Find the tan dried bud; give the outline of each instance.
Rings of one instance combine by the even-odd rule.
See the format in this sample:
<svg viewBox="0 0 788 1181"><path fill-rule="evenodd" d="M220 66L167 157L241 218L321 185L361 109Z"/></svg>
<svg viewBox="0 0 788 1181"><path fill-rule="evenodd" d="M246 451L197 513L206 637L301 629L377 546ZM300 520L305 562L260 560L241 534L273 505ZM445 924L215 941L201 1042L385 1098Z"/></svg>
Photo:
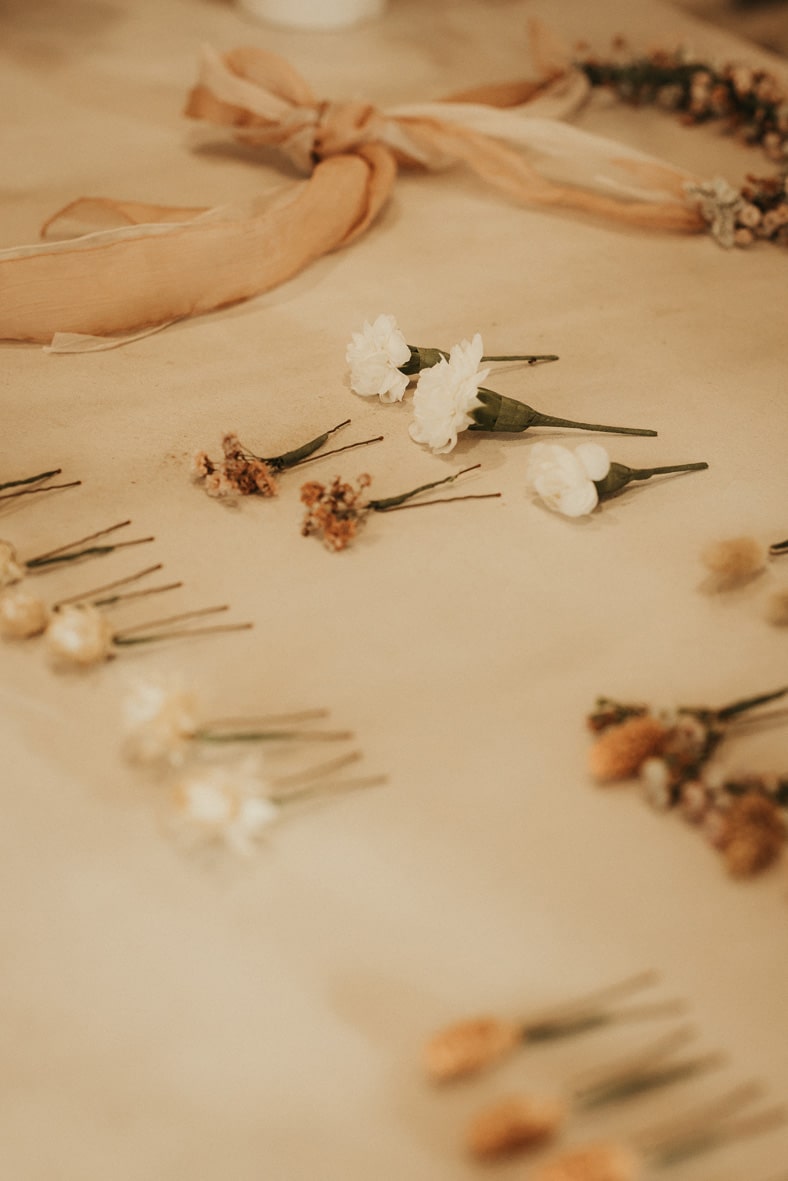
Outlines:
<svg viewBox="0 0 788 1181"><path fill-rule="evenodd" d="M779 856L786 837L785 826L780 810L775 802L756 790L736 799L726 813L718 844L723 851L727 868L732 875L738 877L751 876L769 867Z"/></svg>
<svg viewBox="0 0 788 1181"><path fill-rule="evenodd" d="M666 727L654 717L647 715L628 719L619 725L610 727L601 734L589 751L588 764L590 772L597 781L604 782L628 778L635 775L646 758L659 752L667 733Z"/></svg>
<svg viewBox="0 0 788 1181"><path fill-rule="evenodd" d="M566 1117L566 1108L564 1103L558 1099L523 1096L513 1096L501 1100L478 1115L472 1122L468 1130L467 1143L469 1151L477 1158L491 1159L507 1155L518 1150L540 1145L552 1138Z"/></svg>
<svg viewBox="0 0 788 1181"><path fill-rule="evenodd" d="M519 1043L522 1037L522 1025L492 1017L480 1017L465 1020L448 1027L433 1036L427 1043L424 1050L424 1064L428 1075L434 1082L445 1082L476 1073L507 1054Z"/></svg>
<svg viewBox="0 0 788 1181"><path fill-rule="evenodd" d="M533 1174L533 1181L636 1181L642 1174L639 1158L625 1146L612 1142L599 1142L568 1152L544 1165Z"/></svg>
<svg viewBox="0 0 788 1181"><path fill-rule="evenodd" d="M765 870L779 857L783 842L770 834L753 830L738 834L724 844L724 859L729 873L735 877L749 877Z"/></svg>
<svg viewBox="0 0 788 1181"><path fill-rule="evenodd" d="M722 590L729 589L746 583L763 571L767 563L767 552L765 547L752 537L744 536L714 543L706 547L701 556L703 563L714 578L716 589Z"/></svg>

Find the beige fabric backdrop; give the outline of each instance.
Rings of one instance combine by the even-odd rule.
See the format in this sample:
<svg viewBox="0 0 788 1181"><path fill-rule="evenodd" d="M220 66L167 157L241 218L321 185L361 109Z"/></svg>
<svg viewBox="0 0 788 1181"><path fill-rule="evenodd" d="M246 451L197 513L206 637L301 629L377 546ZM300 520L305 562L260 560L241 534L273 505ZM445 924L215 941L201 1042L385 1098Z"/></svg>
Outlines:
<svg viewBox="0 0 788 1181"><path fill-rule="evenodd" d="M54 675L37 646L2 647L1 999L3 1172L17 1181L411 1178L438 1181L476 1176L459 1147L464 1118L507 1087L551 1085L648 1035L631 1029L538 1052L475 1085L436 1095L422 1081L417 1060L423 1036L449 1018L485 1008L514 1014L652 965L665 974L661 994L687 997L703 1044L727 1050L731 1064L708 1079L611 1114L592 1130L630 1130L740 1079L759 1077L775 1096L786 1096L786 867L750 884L733 884L693 830L645 808L633 788L594 789L586 779L584 715L598 692L662 703L723 701L787 681L786 638L761 620L766 594L788 578L777 563L760 582L723 600L703 595L699 551L709 539L749 531L770 542L787 535L785 253L773 248L727 254L708 240L656 236L516 207L457 174L401 177L393 202L368 237L269 295L105 354L51 358L34 346L0 345L1 471L9 478L58 463L85 487L4 508L0 531L28 555L126 516L156 544L51 577L51 592L64 595L159 559L187 584L166 610L226 600L255 631L130 655L85 676ZM669 8L646 2L394 0L382 22L335 35L274 32L211 0L65 0L34 5L8 0L0 10L1 246L33 241L41 222L65 201L87 194L202 205L257 192L282 174L179 118L200 45L260 44L289 57L322 95L402 102L528 71L526 17L541 14L560 32L602 48L620 31L640 47L689 40L703 56L758 55ZM179 669L203 693L206 715L330 705L337 724L355 728L368 770L389 772L389 786L314 810L282 828L252 862L192 859L175 849L158 824L162 786L121 761L119 707L130 674ZM558 414L658 428L659 440L610 440L615 458L634 464L708 460L710 472L636 489L589 520L572 524L530 504L521 479L530 438L466 437L448 459L430 457L407 439L408 407L371 405L349 393L343 355L350 332L382 309L396 314L411 342L444 345L480 329L489 351L557 351L559 365L498 374L495 387ZM359 545L337 557L299 536L298 477L284 479L280 499L223 509L188 483L188 454L232 428L261 452L284 450L351 414L353 439L384 432L383 445L311 467L315 479L370 470L383 496L481 460L465 491L502 490L503 499L371 519ZM600 96L579 122L706 174L738 181L762 160L712 131L688 131L660 113L620 110ZM786 1156L785 1132L687 1168L683 1177L756 1180ZM733 764L787 771L785 732L767 730L731 750ZM162 602L117 611L123 622L151 617ZM502 1179L528 1173L517 1163L499 1170Z"/></svg>

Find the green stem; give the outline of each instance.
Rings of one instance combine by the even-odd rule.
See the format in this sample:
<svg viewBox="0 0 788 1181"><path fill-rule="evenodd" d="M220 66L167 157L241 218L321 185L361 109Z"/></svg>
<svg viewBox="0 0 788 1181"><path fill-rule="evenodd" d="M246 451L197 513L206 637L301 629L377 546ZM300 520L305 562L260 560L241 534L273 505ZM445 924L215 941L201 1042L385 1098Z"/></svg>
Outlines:
<svg viewBox="0 0 788 1181"><path fill-rule="evenodd" d="M41 563L44 559L48 559L53 556L74 548L74 547L107 535L131 524L131 519L116 524L108 528L96 532L46 552L37 556L25 564L29 566L33 564Z"/></svg>
<svg viewBox="0 0 788 1181"><path fill-rule="evenodd" d="M0 500L10 499L28 495L50 492L54 490L59 490L82 485L81 479L67 483L51 485L39 488L31 488L21 489L15 492L0 495ZM6 485L0 487L6 487Z"/></svg>
<svg viewBox="0 0 788 1181"><path fill-rule="evenodd" d="M482 464L475 464L454 474L435 481L424 484L408 492L393 497L371 500L366 503L365 507L374 511L388 511L403 504L408 500L422 492L452 482L465 473L479 468Z"/></svg>
<svg viewBox="0 0 788 1181"><path fill-rule="evenodd" d="M110 545L94 546L66 554L56 554L46 557L33 559L25 563L26 569L31 570L41 569L51 566L76 560L86 556L97 556L109 554L118 549L155 541L153 536Z"/></svg>
<svg viewBox="0 0 788 1181"><path fill-rule="evenodd" d="M497 491L496 493L480 494L469 494L445 498L440 498L412 504L408 503L392 507L381 511L390 512L429 506L460 501L500 498L503 494Z"/></svg>
<svg viewBox="0 0 788 1181"><path fill-rule="evenodd" d="M47 471L31 477L0 483L0 492L8 488L18 487L39 482L52 477L61 473L62 469L58 468Z"/></svg>
<svg viewBox="0 0 788 1181"><path fill-rule="evenodd" d="M661 466L648 469L631 469L631 474L630 479L635 480L644 480L650 478L655 475L692 471L707 470L709 466L707 462L697 462L688 464L670 465Z"/></svg>
<svg viewBox="0 0 788 1181"><path fill-rule="evenodd" d="M651 437L656 436L656 431L648 429L621 427L579 422L541 413L527 404L481 386L477 392L479 404L471 412L472 423L468 429L486 431L520 433L534 426L554 426L598 432Z"/></svg>
<svg viewBox="0 0 788 1181"><path fill-rule="evenodd" d="M275 471L279 471L294 466L303 461L324 445L331 435L349 424L351 420L347 419L336 426L316 437L300 447L284 453L276 457L266 458L262 460Z"/></svg>
<svg viewBox="0 0 788 1181"><path fill-rule="evenodd" d="M559 360L558 355L529 355L484 355L480 358L482 362L505 362L524 361L531 365L542 362L550 362Z"/></svg>
<svg viewBox="0 0 788 1181"><path fill-rule="evenodd" d="M656 430L593 424L560 418L534 411L534 418L529 426L555 426L601 433L609 433L645 437L657 437Z"/></svg>
<svg viewBox="0 0 788 1181"><path fill-rule="evenodd" d="M761 705L777 700L788 694L788 686L775 691L762 694L735 702L719 710L713 712L718 719L723 721Z"/></svg>
<svg viewBox="0 0 788 1181"><path fill-rule="evenodd" d="M333 455L383 440L384 436L377 436L350 444L324 452L318 455L309 455L302 459L287 465L290 468L300 466L305 463L315 460L323 459L329 456Z"/></svg>
<svg viewBox="0 0 788 1181"><path fill-rule="evenodd" d="M655 475L693 471L706 470L709 465L705 462L675 465L669 465L645 469L636 469L614 462L610 466L608 473L602 480L594 481L600 498L608 497L616 494L633 481L647 480Z"/></svg>
<svg viewBox="0 0 788 1181"><path fill-rule="evenodd" d="M254 625L249 622L237 624L218 625L193 629L186 628L162 633L138 636L117 635L113 636L113 644L119 647L127 647L160 641L174 638L187 637L194 637L212 634L252 629Z"/></svg>
<svg viewBox="0 0 788 1181"><path fill-rule="evenodd" d="M194 740L215 744L277 740L336 741L344 741L353 736L351 731L312 731L295 729L283 730L241 730L221 732L205 727L197 730L193 735Z"/></svg>

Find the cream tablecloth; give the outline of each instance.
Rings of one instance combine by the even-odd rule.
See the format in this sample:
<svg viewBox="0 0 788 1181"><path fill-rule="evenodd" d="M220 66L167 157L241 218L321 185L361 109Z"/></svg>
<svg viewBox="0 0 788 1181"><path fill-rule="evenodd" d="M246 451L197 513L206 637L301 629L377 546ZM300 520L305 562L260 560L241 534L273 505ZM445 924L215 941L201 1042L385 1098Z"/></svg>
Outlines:
<svg viewBox="0 0 788 1181"><path fill-rule="evenodd" d="M167 610L225 601L256 630L127 656L84 676L54 675L36 645L2 647L1 1006L3 1175L16 1181L396 1179L440 1181L477 1176L459 1146L465 1117L507 1087L551 1085L648 1035L628 1029L539 1052L474 1085L436 1095L420 1078L420 1042L446 1019L481 1009L518 1013L652 965L664 973L660 994L686 997L703 1043L729 1053L724 1070L572 1132L632 1129L749 1076L786 1097L787 896L785 867L745 886L727 879L718 859L684 823L646 810L633 788L594 789L586 778L584 715L598 692L659 703L724 701L786 682L786 637L761 619L765 596L788 577L777 563L761 581L724 599L703 594L699 552L710 539L749 531L770 542L787 534L785 253L771 247L726 254L709 239L658 236L516 207L461 173L400 178L394 200L367 237L263 298L177 326L117 352L55 358L30 345L0 345L1 471L9 478L58 464L84 488L5 506L1 532L28 555L128 516L158 540L144 552L186 583ZM257 192L281 174L179 117L200 45L261 44L291 59L321 95L402 102L529 72L525 18L545 16L560 34L603 48L620 31L640 47L689 40L701 56L767 58L669 8L646 2L394 0L384 21L337 35L269 31L218 0L5 0L0 41L1 246L33 241L41 222L63 203L86 194L203 205ZM355 729L369 770L389 772L390 785L313 810L282 828L251 862L185 857L160 830L160 785L121 760L119 711L129 676L177 669L201 691L207 715L330 705L335 723ZM447 345L479 329L489 350L557 351L560 364L499 374L495 387L560 415L657 427L659 440L611 439L614 457L631 464L708 460L709 472L636 489L577 524L532 506L522 484L530 438L465 437L450 458L432 458L407 438L408 408L375 406L349 393L343 355L349 332L383 309L395 313L411 342ZM481 460L465 491L502 490L502 499L372 519L358 545L337 557L299 536L298 477L284 480L280 499L223 509L188 482L188 455L232 428L261 452L281 451L351 415L353 438L384 432L384 444L309 469L317 480L369 470L383 496ZM739 180L761 159L711 131L684 129L659 112L623 110L599 96L578 122L705 174ZM687 1168L682 1177L756 1180L786 1158L785 1132ZM730 752L735 765L788 770L785 731L764 730ZM138 567L132 551L55 576L46 585L62 595ZM115 616L131 623L159 610L142 603ZM528 1175L519 1162L498 1171L500 1178Z"/></svg>

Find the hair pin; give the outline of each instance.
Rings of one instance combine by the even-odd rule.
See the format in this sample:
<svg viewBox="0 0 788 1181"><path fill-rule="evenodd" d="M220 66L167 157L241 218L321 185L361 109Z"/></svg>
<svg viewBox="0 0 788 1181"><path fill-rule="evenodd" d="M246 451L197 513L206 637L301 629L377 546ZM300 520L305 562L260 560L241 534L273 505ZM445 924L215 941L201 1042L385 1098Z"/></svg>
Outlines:
<svg viewBox="0 0 788 1181"><path fill-rule="evenodd" d="M524 1094L509 1096L491 1105L476 1116L468 1129L467 1146L472 1155L484 1159L496 1159L523 1150L540 1147L555 1137L571 1112L590 1111L608 1104L627 1100L689 1078L702 1071L723 1064L722 1056L717 1053L676 1058L676 1053L693 1037L691 1029L683 1027L663 1037L638 1052L578 1076L567 1085L565 1099Z"/></svg>
<svg viewBox="0 0 788 1181"><path fill-rule="evenodd" d="M751 876L776 862L786 841L786 826L781 812L788 804L788 775L726 775L713 759L723 741L741 727L787 720L785 710L753 712L788 695L786 687L739 700L720 708L681 707L672 713L655 714L645 705L625 705L602 697L587 721L597 737L589 753L589 770L598 783L606 783L638 776L646 800L661 811L677 807L686 820L699 825L710 844L723 853L729 872L738 877Z"/></svg>
<svg viewBox="0 0 788 1181"><path fill-rule="evenodd" d="M358 479L356 488L336 477L329 487L317 482L308 482L301 487L301 502L308 507L301 530L303 536L320 535L326 548L334 552L345 549L354 539L360 526L370 512L390 512L405 508L415 508L464 500L499 498L501 493L474 494L423 501L412 505L407 502L421 493L451 482L468 472L478 469L481 465L476 464L447 477L424 484L405 493L386 498L361 500L365 490L372 482L369 474L362 474Z"/></svg>
<svg viewBox="0 0 788 1181"><path fill-rule="evenodd" d="M657 475L706 470L709 465L704 462L657 466L648 468L633 468L611 461L605 448L595 443L582 443L573 451L563 445L537 442L530 449L526 464L525 475L527 487L549 508L565 516L578 517L592 513L600 501L618 495L630 482L647 480Z"/></svg>
<svg viewBox="0 0 788 1181"><path fill-rule="evenodd" d="M656 982L657 974L651 970L628 978L589 995L519 1021L483 1016L462 1020L445 1028L429 1039L424 1050L424 1064L427 1075L435 1082L446 1082L476 1074L485 1069L523 1045L543 1043L592 1030L614 1023L675 1014L681 1003L676 1001L616 1008L615 1002Z"/></svg>
<svg viewBox="0 0 788 1181"><path fill-rule="evenodd" d="M31 487L33 485L42 483L61 473L62 469L58 468L29 477L0 483L0 501L7 500L27 495L69 488L81 485L81 480L41 487ZM13 492L5 492L10 488L15 488Z"/></svg>
<svg viewBox="0 0 788 1181"><path fill-rule="evenodd" d="M148 679L135 682L122 704L126 754L133 761L150 764L160 763L181 764L190 750L255 743L302 742L308 743L346 740L353 737L352 731L314 728L307 724L327 716L327 711L316 709L254 717L235 717L201 721L195 695L175 680Z"/></svg>
<svg viewBox="0 0 788 1181"><path fill-rule="evenodd" d="M252 623L225 624L194 628L171 628L171 625L226 611L230 608L226 605L200 609L116 630L94 605L87 603L78 603L64 606L53 616L44 633L45 642L57 663L63 666L85 667L104 662L115 655L114 649L152 643L177 638L191 638L204 635L245 630L254 627Z"/></svg>
<svg viewBox="0 0 788 1181"><path fill-rule="evenodd" d="M87 557L107 555L118 549L154 541L153 537L140 538L106 545L99 545L77 548L112 533L131 524L129 519L115 525L20 562L16 549L11 542L0 540L0 587L10 586L20 581L29 573L45 571L59 565Z"/></svg>
<svg viewBox="0 0 788 1181"><path fill-rule="evenodd" d="M276 477L282 472L299 466L314 459L320 459L383 440L383 435L363 440L316 455L332 434L348 425L352 420L348 419L297 448L277 456L266 458L255 454L243 446L234 432L225 434L222 441L224 460L220 462L212 461L204 451L195 452L192 463L192 476L197 481L202 481L205 492L214 497L229 497L258 494L264 497L276 496L278 489Z"/></svg>
<svg viewBox="0 0 788 1181"><path fill-rule="evenodd" d="M360 752L355 751L338 759L308 769L297 775L278 780L263 778L256 764L247 760L235 766L207 766L194 769L179 778L171 793L172 815L180 834L193 845L222 844L241 854L250 855L259 841L290 807L310 801L382 785L388 781L385 775L374 775L343 779L331 777L360 758Z"/></svg>
<svg viewBox="0 0 788 1181"><path fill-rule="evenodd" d="M400 402L412 377L450 358L450 354L442 349L409 346L394 317L387 314L380 314L372 323L365 321L361 332L353 332L346 353L346 361L350 368L350 385L354 392L364 397L379 396L382 403ZM524 362L530 365L559 360L558 355L522 354L518 355L481 355L480 362Z"/></svg>
<svg viewBox="0 0 788 1181"><path fill-rule="evenodd" d="M106 593L119 587L133 583L163 568L159 562L133 574L88 591L58 600L49 608L41 597L37 595L25 585L14 585L0 594L0 633L4 638L25 639L38 635L45 631L51 619L51 613L75 603L90 604L95 608L112 606L120 602L164 592L182 587L182 581L132 592L117 594Z"/></svg>

